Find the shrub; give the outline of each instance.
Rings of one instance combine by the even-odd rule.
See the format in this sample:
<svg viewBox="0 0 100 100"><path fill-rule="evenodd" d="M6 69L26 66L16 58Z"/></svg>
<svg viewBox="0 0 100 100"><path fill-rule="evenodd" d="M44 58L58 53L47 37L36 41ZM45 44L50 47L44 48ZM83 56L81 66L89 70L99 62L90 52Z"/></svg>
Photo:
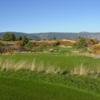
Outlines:
<svg viewBox="0 0 100 100"><path fill-rule="evenodd" d="M25 36L24 35L22 39L23 45L24 46L29 42L29 38Z"/></svg>
<svg viewBox="0 0 100 100"><path fill-rule="evenodd" d="M16 39L16 37L14 33L10 32L6 32L3 36L3 40L6 41L15 41Z"/></svg>
<svg viewBox="0 0 100 100"><path fill-rule="evenodd" d="M97 44L93 46L92 47L92 52L96 54L100 54L100 43L98 44Z"/></svg>
<svg viewBox="0 0 100 100"><path fill-rule="evenodd" d="M33 47L33 43L32 42L28 42L25 46L25 48L30 49L34 48Z"/></svg>
<svg viewBox="0 0 100 100"><path fill-rule="evenodd" d="M80 38L76 44L74 46L77 48L83 48L87 47L87 42L85 38Z"/></svg>
<svg viewBox="0 0 100 100"><path fill-rule="evenodd" d="M4 43L0 41L0 47L4 46Z"/></svg>

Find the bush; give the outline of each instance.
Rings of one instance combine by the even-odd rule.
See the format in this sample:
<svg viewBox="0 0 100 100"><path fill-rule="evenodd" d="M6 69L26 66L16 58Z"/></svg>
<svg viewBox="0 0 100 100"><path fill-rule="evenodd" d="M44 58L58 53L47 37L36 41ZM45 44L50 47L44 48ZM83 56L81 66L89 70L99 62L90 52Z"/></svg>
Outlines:
<svg viewBox="0 0 100 100"><path fill-rule="evenodd" d="M28 44L29 45L28 43L29 41L29 39L25 36L21 37L19 37L18 41L16 43L16 47L20 47L18 48L23 47Z"/></svg>
<svg viewBox="0 0 100 100"><path fill-rule="evenodd" d="M24 46L29 42L29 38L28 38L25 36L22 37L23 46Z"/></svg>
<svg viewBox="0 0 100 100"><path fill-rule="evenodd" d="M25 46L25 48L30 49L34 48L33 47L33 43L32 42L28 42Z"/></svg>
<svg viewBox="0 0 100 100"><path fill-rule="evenodd" d="M6 32L3 36L3 40L6 41L15 41L16 39L16 37L14 33L10 32Z"/></svg>
<svg viewBox="0 0 100 100"><path fill-rule="evenodd" d="M75 43L75 47L79 48L83 48L87 47L87 40L84 38L80 38L76 44Z"/></svg>
<svg viewBox="0 0 100 100"><path fill-rule="evenodd" d="M95 45L92 47L92 52L96 54L100 54L100 43Z"/></svg>

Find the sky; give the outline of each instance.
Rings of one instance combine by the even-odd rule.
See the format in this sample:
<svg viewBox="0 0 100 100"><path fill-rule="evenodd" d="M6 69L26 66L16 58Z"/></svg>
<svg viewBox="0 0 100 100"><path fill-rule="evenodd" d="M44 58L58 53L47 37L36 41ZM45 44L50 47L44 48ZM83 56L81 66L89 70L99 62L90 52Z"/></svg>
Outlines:
<svg viewBox="0 0 100 100"><path fill-rule="evenodd" d="M100 32L100 0L0 0L0 32L10 31L25 32L29 33L48 32L82 32L86 31L91 32Z"/></svg>

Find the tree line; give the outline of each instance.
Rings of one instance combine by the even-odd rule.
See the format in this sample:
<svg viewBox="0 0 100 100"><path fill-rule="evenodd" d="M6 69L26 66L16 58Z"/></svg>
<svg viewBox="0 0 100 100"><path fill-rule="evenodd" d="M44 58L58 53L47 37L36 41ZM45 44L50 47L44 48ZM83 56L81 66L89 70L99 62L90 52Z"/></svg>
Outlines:
<svg viewBox="0 0 100 100"><path fill-rule="evenodd" d="M17 44L21 46L26 46L24 45L29 44L29 40L30 40L27 36L23 35L24 36L16 36L15 33L11 32L8 32L4 33L4 34L1 40L4 41L17 41Z"/></svg>
<svg viewBox="0 0 100 100"><path fill-rule="evenodd" d="M30 39L28 37L24 35L25 36L16 36L15 33L11 32L8 32L4 33L4 34L2 38L3 41L14 41L26 39Z"/></svg>

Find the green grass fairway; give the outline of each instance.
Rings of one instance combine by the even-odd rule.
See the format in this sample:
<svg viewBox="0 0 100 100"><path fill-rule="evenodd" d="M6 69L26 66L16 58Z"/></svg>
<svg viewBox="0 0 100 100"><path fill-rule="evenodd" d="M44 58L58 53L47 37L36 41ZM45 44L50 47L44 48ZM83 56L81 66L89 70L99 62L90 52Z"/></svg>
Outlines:
<svg viewBox="0 0 100 100"><path fill-rule="evenodd" d="M17 78L0 77L0 99L3 100L100 100L100 97L89 93L86 93L76 89L66 87L62 85L53 84L49 83L41 82L34 80L36 81L28 80L22 80L21 78L21 80Z"/></svg>
<svg viewBox="0 0 100 100"><path fill-rule="evenodd" d="M100 59L84 56L75 55L51 54L38 54L24 53L22 54L18 53L20 54L8 55L0 55L0 100L100 100L100 77L99 79L100 73L99 74L100 71L99 67L100 65ZM75 71L80 74L72 74L72 72L74 68L76 68ZM81 75L80 72L84 72L87 71L88 68L88 73L88 74L84 75L86 74ZM33 70L30 69L34 67L35 65L35 69ZM15 70L15 69L19 67L19 69L17 70ZM84 68L86 68L87 69L85 71ZM50 71L50 73L46 73L49 71ZM60 71L57 69L60 68ZM59 71L56 73L54 72ZM32 62L35 61L35 63ZM92 70L92 74L90 72L91 72ZM76 69L79 68L81 69ZM69 72L70 69L70 74ZM63 73L58 73L61 72Z"/></svg>

